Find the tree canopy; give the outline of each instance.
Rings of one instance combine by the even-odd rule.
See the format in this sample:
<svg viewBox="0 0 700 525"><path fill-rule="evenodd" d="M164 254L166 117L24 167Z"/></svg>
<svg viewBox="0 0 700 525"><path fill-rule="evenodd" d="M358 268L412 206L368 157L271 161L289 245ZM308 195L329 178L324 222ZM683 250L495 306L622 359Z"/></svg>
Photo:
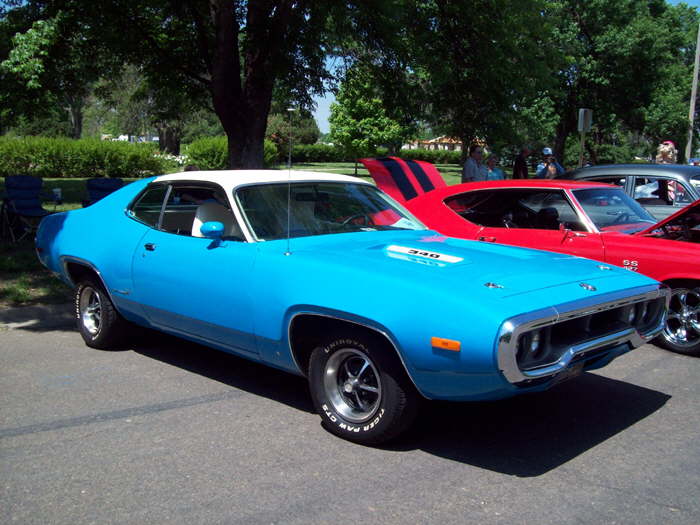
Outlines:
<svg viewBox="0 0 700 525"><path fill-rule="evenodd" d="M30 122L49 121L65 111L67 135L80 136L84 104L96 95L109 95L116 105L119 90L104 87L131 70L138 80L128 98L133 109L144 103L150 123L162 133L161 140L176 151L189 115L208 130L217 129L200 112L214 111L228 139L230 167L261 167L264 141L269 124L283 129L289 104L308 114L314 95L338 88L332 121L333 140L359 152L377 144L394 147L425 128L469 142L477 137L500 149L524 143L553 146L562 159L576 148L576 112L581 106L594 109L594 128L587 154L594 160L608 160L614 144L632 144L625 154L646 150L663 138L682 143L685 135L698 12L683 4L673 6L662 0L461 0L362 0L339 2L320 0L183 0L175 3L169 0L30 0L10 2L0 11L0 130L40 128ZM328 70L329 56L341 64Z"/></svg>

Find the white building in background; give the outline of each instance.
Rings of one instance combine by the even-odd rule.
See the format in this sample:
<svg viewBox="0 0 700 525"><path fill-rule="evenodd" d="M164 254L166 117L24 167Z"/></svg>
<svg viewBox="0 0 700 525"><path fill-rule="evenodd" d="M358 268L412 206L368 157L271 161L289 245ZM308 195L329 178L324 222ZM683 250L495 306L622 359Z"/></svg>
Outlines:
<svg viewBox="0 0 700 525"><path fill-rule="evenodd" d="M439 150L456 151L462 151L462 142L458 139L445 136L441 136L433 139L425 140L418 140L403 145L402 149L412 150L417 149Z"/></svg>

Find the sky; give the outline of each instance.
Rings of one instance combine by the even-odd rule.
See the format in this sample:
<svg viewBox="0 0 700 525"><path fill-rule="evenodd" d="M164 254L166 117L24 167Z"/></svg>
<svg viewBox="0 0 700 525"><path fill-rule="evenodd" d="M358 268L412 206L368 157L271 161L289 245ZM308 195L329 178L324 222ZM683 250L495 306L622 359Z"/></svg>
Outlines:
<svg viewBox="0 0 700 525"><path fill-rule="evenodd" d="M314 112L314 116L321 133L329 133L329 127L328 120L330 113L329 105L336 99L332 93L328 93L326 96L313 98L316 105L316 109Z"/></svg>
<svg viewBox="0 0 700 525"><path fill-rule="evenodd" d="M316 97L314 100L317 106L314 112L314 116L321 132L322 133L328 133L329 129L328 118L330 114L329 106L335 99L333 94L330 93L323 97ZM683 2L690 6L700 9L700 0L683 0ZM666 0L671 4L675 5L682 2L678 0Z"/></svg>

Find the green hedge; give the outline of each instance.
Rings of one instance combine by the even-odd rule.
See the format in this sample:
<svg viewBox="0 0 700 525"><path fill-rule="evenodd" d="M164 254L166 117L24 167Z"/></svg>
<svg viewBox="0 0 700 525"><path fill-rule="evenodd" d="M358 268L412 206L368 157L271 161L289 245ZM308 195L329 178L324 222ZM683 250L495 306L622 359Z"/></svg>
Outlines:
<svg viewBox="0 0 700 525"><path fill-rule="evenodd" d="M195 165L200 169L205 170L217 170L226 169L228 165L228 143L226 137L206 137L194 141L187 146L185 150L189 163ZM278 154L276 145L268 140L264 140L264 166L269 167L274 166L278 161Z"/></svg>
<svg viewBox="0 0 700 525"><path fill-rule="evenodd" d="M185 150L190 163L196 165L201 169L225 169L227 161L227 137L211 137L199 139L191 143ZM292 163L301 163L355 162L355 158L347 153L340 147L324 144L314 144L310 145L301 144L292 146ZM423 160L437 164L460 164L460 151L449 151L417 149L419 150L401 150L397 156L406 159ZM278 150L273 142L266 140L265 145L264 158L265 166L270 167L287 161L288 150ZM384 148L379 148L371 157L386 156L388 151Z"/></svg>
<svg viewBox="0 0 700 525"><path fill-rule="evenodd" d="M461 155L461 151L436 150L418 149L413 150L402 150L397 154L400 158L408 160L420 160L430 162L434 164L460 164Z"/></svg>
<svg viewBox="0 0 700 525"><path fill-rule="evenodd" d="M20 138L4 138L0 139L0 176L20 174L60 178L104 176L130 178L154 175L177 169L174 163L164 158L154 156L156 149L153 144L138 144L114 141L102 141L95 139L74 140L65 138L30 137Z"/></svg>
<svg viewBox="0 0 700 525"><path fill-rule="evenodd" d="M293 147L292 154L292 159L294 163L309 163L313 162L317 163L330 162L354 162L356 158L344 152L342 148L330 145L320 144L313 145L298 145ZM449 151L418 149L416 150L400 150L396 156L405 159L418 160L422 160L437 164L460 164L460 151ZM371 155L366 155L370 157L379 157L388 155L386 148L378 148L378 151ZM280 151L280 162L284 162L287 158L285 153Z"/></svg>
<svg viewBox="0 0 700 525"><path fill-rule="evenodd" d="M312 163L335 162L340 162L355 161L351 158L343 152L341 148L330 145L322 144L301 145L292 146L292 159L294 163ZM287 157L286 152L280 152L280 161L286 161Z"/></svg>

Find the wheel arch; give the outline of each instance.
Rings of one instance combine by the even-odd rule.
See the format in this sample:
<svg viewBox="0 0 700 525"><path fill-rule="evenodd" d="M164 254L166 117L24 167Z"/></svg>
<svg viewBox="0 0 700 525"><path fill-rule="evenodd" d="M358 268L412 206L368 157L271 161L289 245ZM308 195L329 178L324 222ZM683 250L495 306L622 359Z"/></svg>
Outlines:
<svg viewBox="0 0 700 525"><path fill-rule="evenodd" d="M399 351L397 345L387 331L369 324L336 315L312 312L301 312L295 314L291 319L288 326L288 335L289 345L292 357L299 370L304 376L308 376L309 360L313 351L327 334L344 330L360 331L380 341L388 352L398 360L405 374L416 389L423 397L427 397L418 386L413 378L403 357Z"/></svg>
<svg viewBox="0 0 700 525"><path fill-rule="evenodd" d="M62 262L64 269L64 274L75 289L80 281L87 277L92 277L96 279L106 292L110 300L117 310L117 307L113 297L100 271L90 262L76 257L64 257Z"/></svg>
<svg viewBox="0 0 700 525"><path fill-rule="evenodd" d="M662 282L671 288L684 287L695 287L700 286L700 276L693 276L689 277L678 277L668 278L661 281Z"/></svg>

